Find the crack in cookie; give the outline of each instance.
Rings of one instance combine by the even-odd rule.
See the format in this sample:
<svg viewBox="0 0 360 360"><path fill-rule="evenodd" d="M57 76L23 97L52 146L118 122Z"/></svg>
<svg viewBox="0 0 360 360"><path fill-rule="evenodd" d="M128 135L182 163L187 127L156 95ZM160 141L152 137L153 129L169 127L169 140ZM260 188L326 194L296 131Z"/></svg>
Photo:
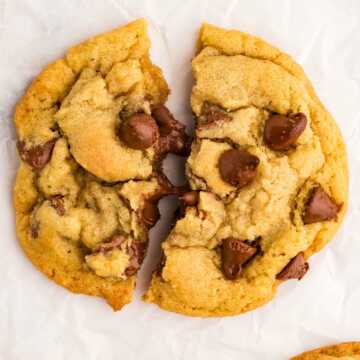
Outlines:
<svg viewBox="0 0 360 360"><path fill-rule="evenodd" d="M344 143L332 117L323 107L302 70L291 58L258 38L236 31L228 31L205 24L200 31L199 51L192 63L195 81L190 102L196 118L195 137L189 154L190 142L183 125L177 122L165 105L169 90L160 70L149 61L149 43L144 20L139 20L108 33L93 38L69 50L65 57L48 66L35 80L17 106L15 117L21 162L14 190L17 232L21 244L31 261L48 277L74 292L104 297L116 311L130 301L137 273L146 254L149 230L159 220L158 199L169 194L180 195L178 216L162 246L163 256L144 299L168 310L195 316L221 316L242 313L269 302L282 281L302 278L309 269L308 258L327 243L340 225L347 207L347 166ZM163 173L161 163L168 152L187 157L186 173L189 185L174 187Z"/></svg>

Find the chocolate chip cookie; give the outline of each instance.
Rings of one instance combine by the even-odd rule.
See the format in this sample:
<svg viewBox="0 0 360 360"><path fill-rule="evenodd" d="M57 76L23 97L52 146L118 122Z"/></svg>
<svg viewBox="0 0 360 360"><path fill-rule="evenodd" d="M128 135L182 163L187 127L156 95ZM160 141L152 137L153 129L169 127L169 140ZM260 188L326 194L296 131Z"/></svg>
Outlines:
<svg viewBox="0 0 360 360"><path fill-rule="evenodd" d="M360 342L347 342L349 343L344 343L336 345L325 347L307 352L306 352L291 359L295 360L330 360L334 359L353 360L360 360Z"/></svg>
<svg viewBox="0 0 360 360"><path fill-rule="evenodd" d="M187 164L187 174L192 191L181 196L182 203L178 219L163 246L164 255L160 268L154 273L150 289L145 296L146 301L155 303L164 309L194 316L221 316L239 314L259 307L272 299L278 286L286 280L303 278L309 270L308 258L327 244L338 229L347 208L348 184L348 173L345 146L338 128L334 120L318 99L312 86L300 66L287 55L258 38L238 31L229 31L205 24L200 32L198 53L192 63L195 82L192 90L191 103L196 120L196 132Z"/></svg>
<svg viewBox="0 0 360 360"><path fill-rule="evenodd" d="M161 196L176 192L161 171L161 161L168 152L183 155L186 151L187 138L183 125L176 121L164 104L167 98L169 91L160 69L151 63L149 56L150 43L146 33L146 21L139 20L105 34L97 36L69 50L64 58L49 65L33 82L16 108L15 122L19 140L18 149L21 161L16 180L14 195L17 234L23 248L34 265L52 280L74 292L104 297L114 309L119 309L130 301L135 282L135 277L145 256L149 230L158 220L157 202Z"/></svg>

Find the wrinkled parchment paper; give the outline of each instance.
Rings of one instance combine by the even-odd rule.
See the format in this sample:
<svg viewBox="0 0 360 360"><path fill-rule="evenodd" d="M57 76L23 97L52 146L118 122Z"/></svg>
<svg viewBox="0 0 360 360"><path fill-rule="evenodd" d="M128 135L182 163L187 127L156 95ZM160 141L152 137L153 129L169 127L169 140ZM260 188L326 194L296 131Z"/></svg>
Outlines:
<svg viewBox="0 0 360 360"><path fill-rule="evenodd" d="M0 197L1 201L0 222L0 360L50 360L181 359L215 359L283 359L307 349L341 341L360 339L360 185L360 87L360 0L354 0L210 0L101 0L0 0ZM14 106L33 77L49 62L61 56L66 48L90 36L123 24L138 17L146 17L150 24L153 60L163 69L172 91L168 104L178 118L191 127L189 96L192 81L190 63L199 26L204 21L227 27L232 27L261 36L291 54L306 70L324 103L337 119L347 143L351 173L351 187L350 208L344 224L329 247L310 260L311 270L302 282L290 281L281 286L273 302L253 312L233 318L204 319L190 318L162 311L155 306L143 303L140 298L149 281L149 273L158 258L160 240L165 236L171 213L175 206L171 199L160 203L164 220L153 229L149 255L141 272L134 302L116 314L100 299L73 294L49 281L30 264L16 242L11 197L11 190L18 162L15 147L15 133L12 121ZM174 158L165 163L173 181L181 181L181 175L173 171Z"/></svg>

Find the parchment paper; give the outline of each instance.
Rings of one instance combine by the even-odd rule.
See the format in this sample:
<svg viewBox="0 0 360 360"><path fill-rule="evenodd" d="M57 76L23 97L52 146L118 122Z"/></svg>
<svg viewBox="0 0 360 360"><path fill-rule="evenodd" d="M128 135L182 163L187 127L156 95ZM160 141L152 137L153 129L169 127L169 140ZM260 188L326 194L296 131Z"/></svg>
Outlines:
<svg viewBox="0 0 360 360"><path fill-rule="evenodd" d="M145 1L97 0L92 1L0 0L0 230L0 360L121 359L208 359L284 359L310 348L347 340L360 340L360 179L360 1L356 0L228 0L149 0ZM63 55L66 48L90 36L123 24L138 17L146 17L150 24L153 61L162 67L172 92L168 104L178 118L191 127L189 97L192 79L190 63L199 26L204 21L227 27L237 28L260 36L291 54L305 69L324 103L337 119L347 143L351 173L350 208L344 224L334 240L324 251L310 260L311 270L302 282L290 281L281 286L274 301L261 309L238 317L211 319L190 318L162 311L155 306L143 303L140 298L149 281L149 273L158 257L160 241L165 235L171 213L175 206L173 200L162 201L163 220L153 231L149 255L141 272L134 302L116 314L100 299L73 294L49 281L30 264L17 244L14 229L14 217L11 202L11 190L18 163L15 146L15 133L12 121L14 106L28 84L47 63ZM166 167L174 180L181 181L181 175L174 173L172 162L180 160L167 160Z"/></svg>

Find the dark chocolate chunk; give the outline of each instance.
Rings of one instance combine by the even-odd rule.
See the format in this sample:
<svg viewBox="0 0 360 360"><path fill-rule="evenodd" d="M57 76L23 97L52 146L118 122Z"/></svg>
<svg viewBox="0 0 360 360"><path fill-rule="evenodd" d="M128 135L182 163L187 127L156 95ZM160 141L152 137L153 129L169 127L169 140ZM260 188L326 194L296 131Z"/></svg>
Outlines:
<svg viewBox="0 0 360 360"><path fill-rule="evenodd" d="M304 224L309 224L317 222L326 221L336 219L341 206L337 205L333 199L319 186L313 190L311 195L305 207L303 218Z"/></svg>
<svg viewBox="0 0 360 360"><path fill-rule="evenodd" d="M199 192L195 191L186 191L188 192L181 193L179 196L180 203L175 213L175 219L179 219L184 217L186 214L186 207L190 206L193 207L197 205L199 200ZM173 225L175 226L175 222Z"/></svg>
<svg viewBox="0 0 360 360"><path fill-rule="evenodd" d="M257 251L258 251L256 247L253 247L247 244L242 240L230 237L223 240L222 247L222 268L225 275L229 279L235 279L239 277L241 273L242 269L242 265L244 264L256 255Z"/></svg>
<svg viewBox="0 0 360 360"><path fill-rule="evenodd" d="M279 151L283 150L287 150L294 144L305 129L307 124L307 120L306 116L302 113L297 113L290 116L281 115L279 114L271 115L266 121L264 129L264 141L270 149Z"/></svg>
<svg viewBox="0 0 360 360"><path fill-rule="evenodd" d="M218 164L220 174L223 180L227 182L233 186L240 188L245 186L251 182L256 176L257 167L259 164L259 158L245 150L239 149L230 149L221 154Z"/></svg>
<svg viewBox="0 0 360 360"><path fill-rule="evenodd" d="M142 113L137 113L122 122L118 132L119 137L129 148L143 150L153 145L156 141L159 135L158 127L154 119L149 115Z"/></svg>
<svg viewBox="0 0 360 360"><path fill-rule="evenodd" d="M48 141L43 144L27 148L25 141L18 141L17 146L21 159L37 170L40 170L47 164L51 157L52 151L56 141L56 138Z"/></svg>
<svg viewBox="0 0 360 360"><path fill-rule="evenodd" d="M287 280L292 279L296 279L301 280L307 272L309 269L309 265L305 260L304 254L305 253L301 252L299 254L294 257L276 277L276 279L284 281Z"/></svg>
<svg viewBox="0 0 360 360"><path fill-rule="evenodd" d="M187 155L189 151L189 141L188 137L185 132L185 126L176 120L175 119L167 107L162 105L157 107L152 110L152 115L155 119L159 127L160 134L160 138L157 147L157 153L160 158L165 154L171 152L180 155Z"/></svg>
<svg viewBox="0 0 360 360"><path fill-rule="evenodd" d="M196 191L190 191L182 194L179 198L183 203L186 206L196 206L199 200L199 193Z"/></svg>

